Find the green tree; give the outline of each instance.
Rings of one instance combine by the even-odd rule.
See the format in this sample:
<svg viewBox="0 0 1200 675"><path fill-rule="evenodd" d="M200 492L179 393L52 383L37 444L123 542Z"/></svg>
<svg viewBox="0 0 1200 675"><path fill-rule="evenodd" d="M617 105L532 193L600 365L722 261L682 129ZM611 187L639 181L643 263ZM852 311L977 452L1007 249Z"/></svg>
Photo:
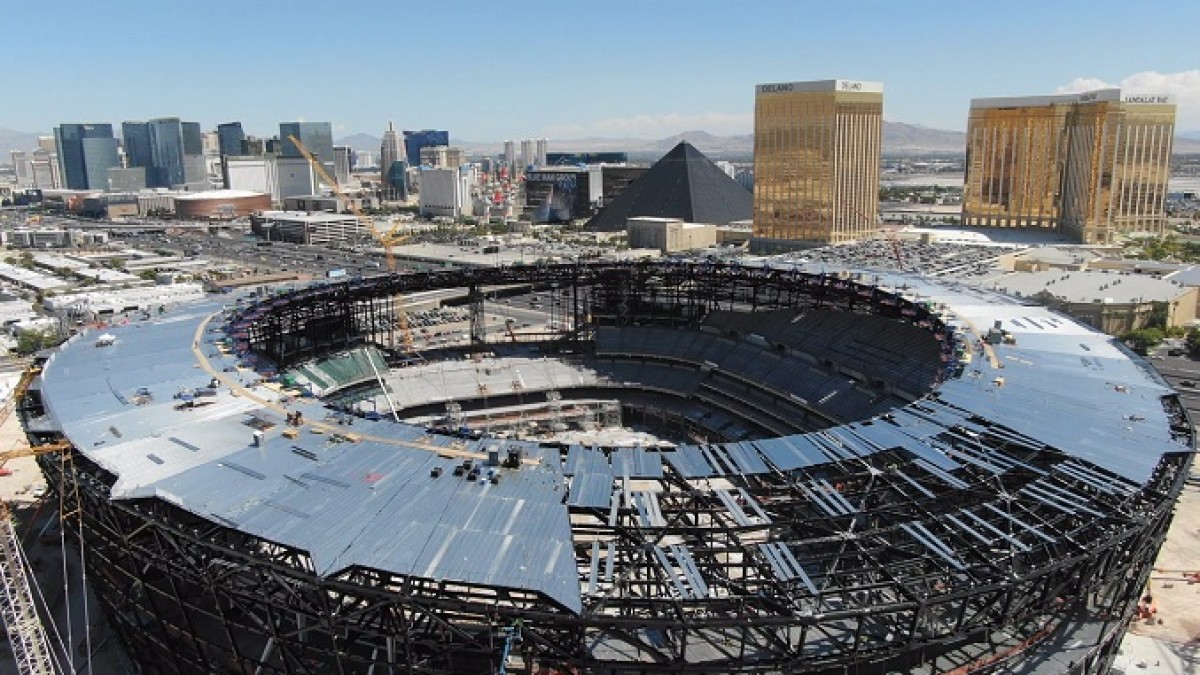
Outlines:
<svg viewBox="0 0 1200 675"><path fill-rule="evenodd" d="M1196 356L1200 356L1200 329L1196 328L1192 328L1187 334L1185 340L1186 347L1191 355Z"/></svg>
<svg viewBox="0 0 1200 675"><path fill-rule="evenodd" d="M1127 332L1119 338L1136 352L1144 355L1148 350L1161 343L1165 338L1165 334L1162 329L1155 327L1150 327Z"/></svg>
<svg viewBox="0 0 1200 675"><path fill-rule="evenodd" d="M22 332L18 338L16 350L19 355L30 355L57 343L57 336L52 330L28 330Z"/></svg>

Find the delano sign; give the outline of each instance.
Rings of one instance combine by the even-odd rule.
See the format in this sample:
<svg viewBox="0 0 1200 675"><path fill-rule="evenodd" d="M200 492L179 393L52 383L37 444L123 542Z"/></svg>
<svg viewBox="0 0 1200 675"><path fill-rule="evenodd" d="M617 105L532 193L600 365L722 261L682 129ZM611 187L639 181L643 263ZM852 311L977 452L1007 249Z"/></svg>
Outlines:
<svg viewBox="0 0 1200 675"><path fill-rule="evenodd" d="M778 94L796 92L827 92L850 93L882 93L882 84L878 82L871 82L839 79L833 80L761 84L756 86L756 95L763 95Z"/></svg>

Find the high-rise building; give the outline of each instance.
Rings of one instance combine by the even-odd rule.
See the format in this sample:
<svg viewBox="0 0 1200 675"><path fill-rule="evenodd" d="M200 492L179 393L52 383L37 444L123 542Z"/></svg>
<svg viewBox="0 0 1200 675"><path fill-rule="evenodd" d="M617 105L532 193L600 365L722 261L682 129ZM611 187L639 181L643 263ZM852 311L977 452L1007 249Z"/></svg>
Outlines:
<svg viewBox="0 0 1200 675"><path fill-rule="evenodd" d="M472 187L477 183L478 178L474 167L466 166L455 168L432 168L423 166L420 171L419 211L423 217L448 217L456 219L470 212Z"/></svg>
<svg viewBox="0 0 1200 675"><path fill-rule="evenodd" d="M24 188L34 187L34 180L32 164L32 157L24 151L10 150L11 161L14 168L16 183L17 187Z"/></svg>
<svg viewBox="0 0 1200 675"><path fill-rule="evenodd" d="M126 122L121 126L128 168L140 167L145 168L147 187L187 187L191 189L204 189L208 187L207 169L204 157L203 136L199 123L181 121L178 117L152 119L147 122Z"/></svg>
<svg viewBox="0 0 1200 675"><path fill-rule="evenodd" d="M521 169L524 169L535 163L533 143L530 139L523 139L520 143L520 155L519 160Z"/></svg>
<svg viewBox="0 0 1200 675"><path fill-rule="evenodd" d="M337 168L332 136L332 124L327 122L293 122L280 124L279 143L279 156L285 158L303 158L302 154L289 137L294 137L301 141L308 150L320 160L326 172L337 180L342 180L336 176Z"/></svg>
<svg viewBox="0 0 1200 675"><path fill-rule="evenodd" d="M64 124L54 129L56 147L64 185L68 189L93 190L105 190L108 184L108 169L120 166L117 144L111 124Z"/></svg>
<svg viewBox="0 0 1200 675"><path fill-rule="evenodd" d="M389 121L387 130L384 132L381 143L380 161L381 173L386 175L390 168L393 162L405 160L405 157L400 134L395 131L393 123Z"/></svg>
<svg viewBox="0 0 1200 675"><path fill-rule="evenodd" d="M383 199L394 199L407 200L407 189L406 172L407 164L400 134L395 131L393 123L389 122L387 130L383 133L379 166L384 190Z"/></svg>
<svg viewBox="0 0 1200 675"><path fill-rule="evenodd" d="M421 161L420 149L431 146L449 146L449 131L427 129L425 130L413 131L407 130L403 132L406 158L410 166L418 166Z"/></svg>
<svg viewBox="0 0 1200 675"><path fill-rule="evenodd" d="M462 147L453 146L429 146L421 149L420 156L420 165L436 168L457 168L466 163L466 155Z"/></svg>
<svg viewBox="0 0 1200 675"><path fill-rule="evenodd" d="M516 143L512 140L504 140L504 163L511 169L515 169L517 164Z"/></svg>
<svg viewBox="0 0 1200 675"><path fill-rule="evenodd" d="M976 226L1056 229L1082 243L1110 243L1116 234L1139 231L1161 233L1167 223L1164 209L1176 110L1172 96L1124 96L1115 88L1068 95L974 99L971 104L967 136L966 174L963 199L963 223Z"/></svg>
<svg viewBox="0 0 1200 675"><path fill-rule="evenodd" d="M223 156L242 154L241 143L246 137L240 122L220 123L217 128L218 144L219 154Z"/></svg>
<svg viewBox="0 0 1200 675"><path fill-rule="evenodd" d="M148 185L156 187L171 187L185 183L183 136L183 125L179 118L159 118L147 122L151 142L152 160L151 167L148 171Z"/></svg>
<svg viewBox="0 0 1200 675"><path fill-rule="evenodd" d="M150 128L148 124L143 122L127 122L122 123L122 142L126 166L132 168L146 168L146 178L149 185L154 185L157 178L153 173L154 164L153 159L152 143L150 137Z"/></svg>
<svg viewBox="0 0 1200 675"><path fill-rule="evenodd" d="M264 139L257 138L253 136L247 136L240 144L240 150L237 154L241 156L262 156L265 152L265 143Z"/></svg>
<svg viewBox="0 0 1200 675"><path fill-rule="evenodd" d="M825 80L757 85L755 100L753 248L763 251L780 250L847 241L870 236L877 228L878 198L882 127L883 90L882 83L847 80Z"/></svg>
<svg viewBox="0 0 1200 675"><path fill-rule="evenodd" d="M548 140L543 138L544 139L537 139L535 143L535 154L533 163L540 167L546 165L547 161L547 152Z"/></svg>
<svg viewBox="0 0 1200 675"><path fill-rule="evenodd" d="M334 154L335 158L334 167L334 179L341 185L347 185L350 179L352 152L350 148L346 146L334 146Z"/></svg>
<svg viewBox="0 0 1200 675"><path fill-rule="evenodd" d="M39 148L33 155L30 163L33 176L34 187L40 189L58 189L62 187L61 166L56 153L47 152Z"/></svg>
<svg viewBox="0 0 1200 675"><path fill-rule="evenodd" d="M289 141L289 136L294 136L300 140L310 152L320 159L322 163L331 167L335 161L331 124L327 122L294 122L279 124L279 138L282 144L279 154L284 157L303 157L295 144Z"/></svg>
<svg viewBox="0 0 1200 675"><path fill-rule="evenodd" d="M210 132L202 132L203 146L203 152L205 156L219 157L220 153L220 138L216 131Z"/></svg>

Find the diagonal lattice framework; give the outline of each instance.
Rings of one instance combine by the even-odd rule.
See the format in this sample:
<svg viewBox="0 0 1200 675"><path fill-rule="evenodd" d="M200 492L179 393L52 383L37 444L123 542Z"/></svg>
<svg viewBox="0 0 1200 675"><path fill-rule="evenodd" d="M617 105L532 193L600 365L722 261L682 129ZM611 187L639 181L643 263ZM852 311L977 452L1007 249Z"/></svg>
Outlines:
<svg viewBox="0 0 1200 675"><path fill-rule="evenodd" d="M570 506L571 531L583 609L578 614L533 591L431 579L354 566L320 577L306 551L242 533L234 523L152 498L118 501L108 498L115 477L80 454L69 464L43 457L41 465L81 514L90 576L119 636L144 662L162 672L350 673L385 668L411 673L488 672L500 651L496 628L520 623L524 640L517 650L526 663L599 672L818 672L837 668L880 673L921 665L937 672L996 668L1082 620L1103 625L1086 672L1102 671L1143 585L1190 461L1191 433L1177 400L1165 399L1181 451L1165 456L1149 482L1139 485L939 400L935 392L904 409L922 419L955 419L928 441L960 466L951 472L932 466L903 447L876 446L858 456L847 447L872 443L850 427L831 428L811 435L830 459L804 468L743 472L713 448L704 449L716 475L691 476L665 461L662 478L613 479L613 501L605 508ZM829 309L887 317L926 329L952 354L955 335L929 308L845 279L791 271L663 264L484 270L376 279L302 290L238 310L226 329L234 339L281 364L368 341L390 329L389 294L447 286L558 283L586 288L587 305L571 309L585 327L648 325L687 327L709 313ZM750 387L758 384L734 373L727 381ZM662 357L629 352L629 360Z"/></svg>

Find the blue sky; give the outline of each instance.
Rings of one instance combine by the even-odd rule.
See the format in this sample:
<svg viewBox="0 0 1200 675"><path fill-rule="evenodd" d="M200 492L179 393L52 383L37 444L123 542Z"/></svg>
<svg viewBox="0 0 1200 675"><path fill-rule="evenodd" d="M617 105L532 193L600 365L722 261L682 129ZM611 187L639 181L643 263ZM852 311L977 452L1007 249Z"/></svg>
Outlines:
<svg viewBox="0 0 1200 675"><path fill-rule="evenodd" d="M1196 42L1200 3L1091 0L1087 2L810 2L802 0L600 0L473 2L451 0L330 2L260 0L189 2L176 0L12 1L0 6L0 33L10 83L0 98L0 126L33 133L64 122L112 122L172 115L200 122L206 128L237 119L253 135L274 135L281 120L330 121L337 137L361 131L379 136L390 119L400 128L447 128L457 139L485 141L514 137L582 138L587 136L656 138L695 128L719 134L750 133L755 83L840 78L883 81L886 120L963 130L972 97L1047 94L1099 83L1169 91L1179 97L1179 130L1200 130L1200 50Z"/></svg>

